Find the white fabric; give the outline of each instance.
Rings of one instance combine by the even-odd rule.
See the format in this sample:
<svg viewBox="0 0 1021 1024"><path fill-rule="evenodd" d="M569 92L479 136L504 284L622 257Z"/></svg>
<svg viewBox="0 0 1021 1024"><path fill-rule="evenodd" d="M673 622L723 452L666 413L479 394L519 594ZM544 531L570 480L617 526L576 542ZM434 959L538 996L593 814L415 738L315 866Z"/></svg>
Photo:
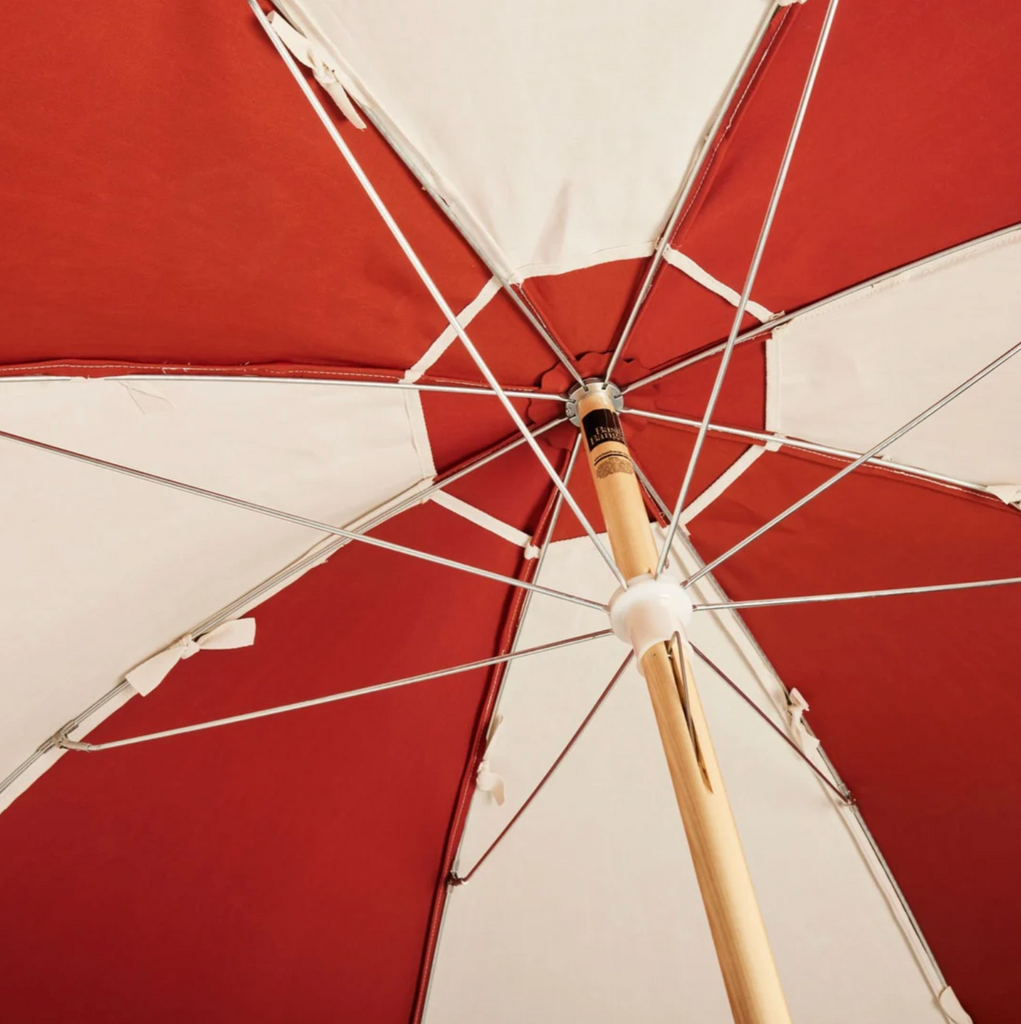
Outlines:
<svg viewBox="0 0 1021 1024"><path fill-rule="evenodd" d="M808 729L804 717L810 709L810 705L796 687L789 690L787 708L790 719L791 731L802 750L809 753L819 747L819 740Z"/></svg>
<svg viewBox="0 0 1021 1024"><path fill-rule="evenodd" d="M781 433L854 451L865 451L1021 340L1021 235L1019 231L951 257L947 257L799 317L777 329L767 350L767 428ZM989 485L1013 494L1021 483L1021 354L1006 363L885 451L891 459L973 483Z"/></svg>
<svg viewBox="0 0 1021 1024"><path fill-rule="evenodd" d="M688 256L671 247L667 247L663 256L667 263L684 273L693 280L722 298L736 308L740 302L740 293L717 279ZM776 315L760 304L749 299L745 306L746 312L762 322L766 322Z"/></svg>
<svg viewBox="0 0 1021 1024"><path fill-rule="evenodd" d="M256 624L253 618L227 621L206 634L197 637L187 634L167 648L154 655L127 673L125 678L135 691L144 696L152 692L181 660L185 660L206 649L217 650L235 649L253 645L255 641Z"/></svg>
<svg viewBox="0 0 1021 1024"><path fill-rule="evenodd" d="M439 359L451 344L458 339L457 331L449 324L413 367L406 372L404 379L410 382L417 382ZM478 314L501 289L500 281L494 277L483 286L476 298L457 315L457 320L462 328L466 328Z"/></svg>
<svg viewBox="0 0 1021 1024"><path fill-rule="evenodd" d="M1008 485L990 485L988 490L1006 504L1016 504L1021 502L1021 485L1010 484Z"/></svg>
<svg viewBox="0 0 1021 1024"><path fill-rule="evenodd" d="M971 1016L964 1010L952 988L948 987L939 994L939 1003L949 1021L953 1024L973 1024Z"/></svg>
<svg viewBox="0 0 1021 1024"><path fill-rule="evenodd" d="M433 502L490 532L518 546L525 548L531 548L531 537L525 533L468 503L441 490L436 492L431 496Z"/></svg>
<svg viewBox="0 0 1021 1024"><path fill-rule="evenodd" d="M516 277L561 271L649 250L664 225L686 169L767 6L762 0L645 0L626 4L611 0L494 0L484 3L465 0L367 2L363 0L280 0L278 6L348 74L353 95L399 144L505 274Z"/></svg>
<svg viewBox="0 0 1021 1024"><path fill-rule="evenodd" d="M681 525L684 526L700 514L714 502L762 456L769 448L757 445L749 448L709 486L702 492L683 510L680 520Z"/></svg>
<svg viewBox="0 0 1021 1024"><path fill-rule="evenodd" d="M728 1024L732 1022L644 683L634 670L627 672L547 785L473 878L449 893L425 1016L425 1024L519 1024L523 1021L557 1021ZM805 764L697 660L694 667L794 1020L823 1024L945 1024L944 1018L841 814ZM508 785L504 806L475 795L456 870L466 873L538 782L620 664L627 648L613 637L512 664L499 707L504 720L491 764ZM731 675L782 728L782 689L750 651L734 643L725 616L696 615L690 630L693 641ZM604 600L615 583L586 538L552 544L539 581ZM606 620L597 612L536 596L530 603L520 643L529 646L602 627Z"/></svg>
<svg viewBox="0 0 1021 1024"><path fill-rule="evenodd" d="M125 673L316 545L322 536L307 529L0 440L0 475L10 483L8 500L0 505L0 779L18 765L50 735L114 687ZM435 472L419 422L422 410L417 392L275 381L168 378L159 382L85 379L0 382L0 428L54 444L339 525L348 524ZM165 411L147 415L134 400L140 386ZM0 808L24 787L0 795Z"/></svg>
<svg viewBox="0 0 1021 1024"><path fill-rule="evenodd" d="M161 414L169 411L172 407L171 401L157 386L144 381L129 381L119 380L118 382L131 397L139 411L146 415L155 414Z"/></svg>
<svg viewBox="0 0 1021 1024"><path fill-rule="evenodd" d="M495 738L503 720L502 716L498 715L493 718L487 739L487 745L476 772L476 787L479 791L490 795L497 806L502 806L505 801L505 780L491 769L491 755Z"/></svg>

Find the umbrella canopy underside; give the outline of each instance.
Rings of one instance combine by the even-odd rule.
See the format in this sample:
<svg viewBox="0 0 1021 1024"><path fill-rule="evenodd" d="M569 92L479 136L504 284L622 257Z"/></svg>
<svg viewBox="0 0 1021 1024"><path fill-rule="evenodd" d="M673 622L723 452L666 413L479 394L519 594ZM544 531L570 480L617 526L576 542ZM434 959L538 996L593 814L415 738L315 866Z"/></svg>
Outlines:
<svg viewBox="0 0 1021 1024"><path fill-rule="evenodd" d="M58 1L8 11L4 116L0 469L8 483L0 521L0 915L4 1020L478 1022L731 1019L644 684L601 609L618 583L503 405L492 380L604 543L603 521L564 401L577 379L612 375L659 539L682 486L827 10L827 2L438 3L282 0L273 25L478 352L476 360L422 282L246 4L223 0L188 16L170 0L119 10ZM685 578L725 555L690 591L699 605L1021 578L1021 360L1007 362L736 554L732 547L1021 341L1020 8L1003 0L926 4L847 0L840 5L671 552ZM1021 923L1021 759L1016 734L1019 588L1007 586L695 612L695 670L793 1018L822 1024L1013 1023ZM398 687L109 749L76 749L386 684Z"/></svg>

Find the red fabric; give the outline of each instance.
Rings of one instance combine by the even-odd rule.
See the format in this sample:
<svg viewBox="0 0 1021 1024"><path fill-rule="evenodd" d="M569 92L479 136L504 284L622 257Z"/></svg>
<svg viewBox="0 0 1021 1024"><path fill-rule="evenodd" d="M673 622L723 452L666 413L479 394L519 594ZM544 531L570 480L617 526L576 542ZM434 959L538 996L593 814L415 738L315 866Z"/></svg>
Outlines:
<svg viewBox="0 0 1021 1024"><path fill-rule="evenodd" d="M4 814L0 831L0 916L13 925L0 931L5 1021L65 1021L70 1006L79 1021L262 1021L407 1022L448 825L489 673L478 671L382 694L199 734L104 753L67 755ZM94 740L110 739L343 690L491 655L506 618L507 587L353 543L256 611L258 642L251 650L206 653L180 664L164 684L146 699L137 698L91 735ZM378 532L386 538L513 574L521 567L521 550L436 506L426 505L402 515Z"/></svg>
<svg viewBox="0 0 1021 1024"><path fill-rule="evenodd" d="M617 261L563 274L529 279L525 282L524 289L567 352L579 358L589 352L608 352L612 349L645 273L646 259ZM598 361L599 377L605 369L605 361Z"/></svg>
<svg viewBox="0 0 1021 1024"><path fill-rule="evenodd" d="M730 363L720 391L712 419L712 423L761 431L765 422L765 341L750 341L733 349ZM699 421L703 418L715 379L718 373L722 356L718 354L706 357L652 384L638 388L626 396L626 406L635 410L642 409Z"/></svg>
<svg viewBox="0 0 1021 1024"><path fill-rule="evenodd" d="M437 470L442 473L457 465L469 454L489 450L516 433L516 428L507 411L496 397L484 395L470 395L423 392L421 398L429 430L431 450ZM527 424L533 420L529 413L534 407L550 418L563 411L559 405L546 401L530 403L526 400L515 399L512 403Z"/></svg>
<svg viewBox="0 0 1021 1024"><path fill-rule="evenodd" d="M1016 130L1016 112L1021 102L1021 77L1017 73L1017 41L1021 36L1021 7L1009 0L976 0L965 11L951 0L916 5L885 0L859 0L839 7L752 297L773 310L789 310L903 263L1021 220L1017 167L1021 164L1021 135ZM789 19L718 155L696 200L675 236L674 244L719 279L737 289L741 287L778 168L826 5L813 3L788 7L782 16Z"/></svg>
<svg viewBox="0 0 1021 1024"><path fill-rule="evenodd" d="M1021 938L1021 893L1013 882L1021 855L1021 752L1015 736L1021 714L1016 623L1021 615L1021 587L1002 588L746 611L746 620L787 687L797 687L812 705L808 720L855 796L946 977L975 1021L1005 1024L1015 1021L1019 994L1014 963ZM910 586L1021 575L1021 514L997 501L914 481L884 470L857 471L714 571L728 595L740 599ZM718 555L836 471L842 462L786 452L765 455L690 525L692 540L706 559Z"/></svg>
<svg viewBox="0 0 1021 1024"><path fill-rule="evenodd" d="M1021 80L1016 71L1016 43L1021 34L1021 7L1009 0L977 0L963 16L959 4L944 0L919 7L885 0L862 0L839 8L751 298L774 311L791 310L882 272L1021 220L1021 192L1016 169L1021 162L1021 135L1015 130L1016 111L1021 104ZM783 8L761 48L745 89L741 89L674 236L673 245L730 288L740 291L763 219L827 4L813 3ZM674 268L664 266L626 352L650 368L725 337L730 325L721 306L703 295Z"/></svg>
<svg viewBox="0 0 1021 1024"><path fill-rule="evenodd" d="M0 303L6 311L0 362L9 364L73 358L111 362L196 364L297 363L410 367L446 324L243 2L207 4L191 18L172 0L155 0L131 11L58 0L45 10L24 4L7 12L2 139L6 169L0 200L6 242L0 250ZM342 132L455 309L469 303L490 275L375 132L355 130L337 117Z"/></svg>
<svg viewBox="0 0 1021 1024"><path fill-rule="evenodd" d="M667 263L660 268L649 300L644 306L625 349L626 360L614 378L622 385L626 385L665 365L669 365L705 347L708 343L728 336L736 311L734 306ZM742 327L747 329L758 325L758 321L746 314Z"/></svg>
<svg viewBox="0 0 1021 1024"><path fill-rule="evenodd" d="M468 335L499 382L506 387L531 387L539 385L544 375L556 362L556 356L506 294L501 290L465 328ZM455 339L429 372L466 379L483 380L481 372L459 339Z"/></svg>
<svg viewBox="0 0 1021 1024"><path fill-rule="evenodd" d="M443 875L457 841L473 760L495 689L494 675L480 672L363 700L106 754L67 756L0 818L0 913L18 926L3 930L4 1018L19 1023L75 1018L86 1022L211 1020L405 1022L414 1003L419 967L438 929ZM2 136L9 169L0 194L6 236L0 255L0 298L6 313L0 373L210 372L394 377L415 363L447 326L242 4L209 4L190 22L170 0L123 12L54 0L43 24L31 4L8 10ZM782 677L812 701L811 721L856 795L946 974L977 1021L1007 1024L1017 1016L1011 953L1021 940L1021 897L1014 877L1021 850L1015 631L1021 591L1002 589L748 613L748 620ZM901 263L1021 219L1017 5L1003 0L917 5L861 0L841 6L753 297L773 310L791 309ZM252 651L204 654L181 665L151 697L132 702L94 735L120 736L356 686L492 654L508 639L510 595L501 585L352 545L258 610L259 642ZM973 579L1021 572L1018 514L994 503L872 470L861 472L719 569L720 582L736 598ZM781 11L673 242L726 285L741 287L825 5L821 1ZM588 376L602 372L647 263L632 259L526 283L522 290ZM490 275L372 129L360 134L336 121L456 311L474 299ZM622 383L718 340L728 332L733 307L664 266L619 369ZM694 542L710 558L812 487L834 464L788 453L765 456L691 525ZM504 384L563 393L571 380L505 297L495 298L468 330ZM423 395L436 467L447 471L512 434L508 415L492 397ZM522 570L521 550L430 503L386 526L381 535L511 574ZM528 451L453 486L452 492L530 533L537 530L551 492ZM694 432L627 417L634 454L666 501L674 502ZM737 350L715 420L761 428L765 393L762 343ZM719 359L711 357L627 398L630 405L699 418ZM710 434L691 493L698 495L747 448ZM457 341L430 371L430 379L481 380ZM602 524L583 462L571 485L593 523ZM561 468L575 433L560 427L542 443ZM560 414L554 402L514 402L533 425ZM557 537L581 533L565 508Z"/></svg>

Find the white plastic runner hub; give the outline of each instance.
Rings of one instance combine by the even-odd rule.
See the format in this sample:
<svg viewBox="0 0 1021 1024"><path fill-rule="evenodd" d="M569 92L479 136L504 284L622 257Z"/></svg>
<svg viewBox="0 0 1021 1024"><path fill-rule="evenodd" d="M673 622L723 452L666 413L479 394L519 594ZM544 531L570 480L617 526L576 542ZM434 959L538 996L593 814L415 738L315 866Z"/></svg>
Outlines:
<svg viewBox="0 0 1021 1024"><path fill-rule="evenodd" d="M627 589L619 588L609 601L609 614L611 626L616 636L633 647L640 670L642 656L656 643L669 641L676 632L684 636L693 614L693 604L678 580L664 575L657 579L650 575L641 575L630 580Z"/></svg>

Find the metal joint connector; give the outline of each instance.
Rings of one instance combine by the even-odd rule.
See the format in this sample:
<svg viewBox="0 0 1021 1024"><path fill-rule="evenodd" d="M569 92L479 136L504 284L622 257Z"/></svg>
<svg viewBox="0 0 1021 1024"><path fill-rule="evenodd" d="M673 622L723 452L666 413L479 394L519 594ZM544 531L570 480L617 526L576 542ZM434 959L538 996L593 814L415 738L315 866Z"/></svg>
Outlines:
<svg viewBox="0 0 1021 1024"><path fill-rule="evenodd" d="M568 395L566 406L566 414L570 422L576 426L580 426L580 419L578 413L578 402L583 395L592 391L604 391L610 399L616 412L620 413L624 407L624 401L622 392L615 384L609 383L596 378L587 378L583 384L575 387Z"/></svg>
<svg viewBox="0 0 1021 1024"><path fill-rule="evenodd" d="M48 750L56 749L67 750L87 750L91 748L89 744L70 739L69 733L72 729L77 728L77 724L68 724L63 727L54 734L49 739L43 746Z"/></svg>

